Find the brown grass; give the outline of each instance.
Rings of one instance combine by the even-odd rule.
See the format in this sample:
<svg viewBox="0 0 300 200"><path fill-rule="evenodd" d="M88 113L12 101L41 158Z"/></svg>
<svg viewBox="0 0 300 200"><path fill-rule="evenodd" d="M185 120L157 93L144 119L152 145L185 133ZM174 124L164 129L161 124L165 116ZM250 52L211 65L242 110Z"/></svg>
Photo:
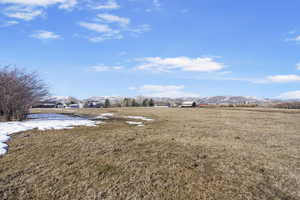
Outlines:
<svg viewBox="0 0 300 200"><path fill-rule="evenodd" d="M150 199L174 199L179 200L198 199L243 200L247 199L268 200L295 200L300 199L300 112L271 109L233 109L224 108L208 109L136 108L116 108L114 109L96 109L74 110L77 114L92 115L107 112L115 112L118 116L131 115L140 115L154 118L155 122L148 122L145 127L136 127L127 125L120 119L111 120L104 124L97 127L79 127L71 130L49 131L30 131L14 135L9 144L10 148L8 154L0 158L0 199ZM34 112L45 112L45 110L34 110Z"/></svg>

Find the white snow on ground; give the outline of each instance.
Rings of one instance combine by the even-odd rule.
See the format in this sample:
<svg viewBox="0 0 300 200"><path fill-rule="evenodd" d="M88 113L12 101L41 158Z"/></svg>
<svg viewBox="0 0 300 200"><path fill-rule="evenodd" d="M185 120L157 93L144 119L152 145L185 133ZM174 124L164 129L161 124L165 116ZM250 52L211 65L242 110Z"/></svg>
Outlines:
<svg viewBox="0 0 300 200"><path fill-rule="evenodd" d="M125 118L132 119L136 119L146 121L153 121L153 119L148 118L141 116L128 116Z"/></svg>
<svg viewBox="0 0 300 200"><path fill-rule="evenodd" d="M94 118L95 119L99 119L106 120L110 118L103 116L102 116L101 115Z"/></svg>
<svg viewBox="0 0 300 200"><path fill-rule="evenodd" d="M143 123L144 122L138 122L126 121L127 124L132 125L144 126Z"/></svg>
<svg viewBox="0 0 300 200"><path fill-rule="evenodd" d="M107 120L110 118L108 117L112 117L115 115L112 113L105 113L101 114L101 115L94 118L94 119L98 119Z"/></svg>
<svg viewBox="0 0 300 200"><path fill-rule="evenodd" d="M96 125L104 122L99 121L97 122L89 120L84 119L79 117L74 117L65 115L55 114L34 114L29 116L29 120L20 122L1 122L0 125L0 155L6 154L7 150L7 144L5 144L10 138L11 134L30 130L34 129L43 130L48 130L53 129L57 130L64 129L70 129L76 126L91 126L89 127L96 126Z"/></svg>
<svg viewBox="0 0 300 200"><path fill-rule="evenodd" d="M110 117L114 116L114 114L112 113L104 113L102 114L101 115L101 116Z"/></svg>

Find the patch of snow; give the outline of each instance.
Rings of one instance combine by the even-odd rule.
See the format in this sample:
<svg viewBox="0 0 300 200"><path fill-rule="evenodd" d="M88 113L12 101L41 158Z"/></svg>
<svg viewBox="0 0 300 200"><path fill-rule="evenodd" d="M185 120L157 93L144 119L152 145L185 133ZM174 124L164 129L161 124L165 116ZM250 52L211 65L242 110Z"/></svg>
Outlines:
<svg viewBox="0 0 300 200"><path fill-rule="evenodd" d="M32 115L29 115L29 120L21 122L0 122L0 155L6 154L8 145L4 143L10 139L9 135L16 133L30 130L34 129L43 130L48 130L55 129L53 130L70 129L76 126L86 126L93 127L104 122L99 121L97 122L89 120L84 119L79 117L74 117L65 115L55 114L36 114Z"/></svg>
<svg viewBox="0 0 300 200"><path fill-rule="evenodd" d="M112 113L104 113L100 115L94 118L94 119L98 120L96 119L108 120L110 116L111 117L112 117L115 115Z"/></svg>
<svg viewBox="0 0 300 200"><path fill-rule="evenodd" d="M8 141L9 139L10 138L6 135L0 135L0 144Z"/></svg>
<svg viewBox="0 0 300 200"><path fill-rule="evenodd" d="M130 119L134 119L146 121L153 121L153 119L148 118L141 116L127 116L126 118Z"/></svg>
<svg viewBox="0 0 300 200"><path fill-rule="evenodd" d="M9 147L8 146L8 145L4 143L0 143L0 149L5 148Z"/></svg>
<svg viewBox="0 0 300 200"><path fill-rule="evenodd" d="M101 115L99 116L98 116L92 119L100 119L105 120L109 119L109 118Z"/></svg>
<svg viewBox="0 0 300 200"><path fill-rule="evenodd" d="M126 121L127 124L132 125L136 125L140 126L143 125L143 122L138 122Z"/></svg>
<svg viewBox="0 0 300 200"><path fill-rule="evenodd" d="M101 115L101 116L108 117L113 117L115 115L112 113L104 113L102 114Z"/></svg>
<svg viewBox="0 0 300 200"><path fill-rule="evenodd" d="M0 148L0 155L4 155L7 151L6 148Z"/></svg>

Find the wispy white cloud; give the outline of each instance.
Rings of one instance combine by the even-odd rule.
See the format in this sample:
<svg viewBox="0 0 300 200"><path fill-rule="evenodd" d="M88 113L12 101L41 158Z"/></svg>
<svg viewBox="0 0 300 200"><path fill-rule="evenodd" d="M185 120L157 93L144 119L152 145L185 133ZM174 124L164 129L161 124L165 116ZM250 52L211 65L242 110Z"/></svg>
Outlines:
<svg viewBox="0 0 300 200"><path fill-rule="evenodd" d="M128 89L133 90L142 95L152 97L171 97L175 98L180 97L199 97L200 95L196 93L188 92L184 91L185 87L184 85L144 85L140 87L131 87Z"/></svg>
<svg viewBox="0 0 300 200"><path fill-rule="evenodd" d="M1 24L0 23L0 27L3 27L1 28L6 27L7 27L15 25L19 23L20 22L16 21L12 20L13 21L7 21Z"/></svg>
<svg viewBox="0 0 300 200"><path fill-rule="evenodd" d="M123 69L123 67L121 66L113 66L99 65L95 65L97 66L93 66L91 67L92 71L98 72L111 71L118 71Z"/></svg>
<svg viewBox="0 0 300 200"><path fill-rule="evenodd" d="M293 40L298 41L300 41L300 35L296 36Z"/></svg>
<svg viewBox="0 0 300 200"><path fill-rule="evenodd" d="M120 40L124 38L124 36L120 34L104 34L100 36L90 37L88 37L89 41L94 42L96 43L101 42L108 40Z"/></svg>
<svg viewBox="0 0 300 200"><path fill-rule="evenodd" d="M59 8L64 9L70 9L76 6L78 2L76 1L78 0L65 0L64 3L62 3L59 7Z"/></svg>
<svg viewBox="0 0 300 200"><path fill-rule="evenodd" d="M98 14L96 18L91 22L79 22L80 26L92 31L100 34L96 35L88 36L88 39L93 42L101 42L107 40L118 40L123 39L125 34L128 33L134 36L141 34L150 30L150 26L148 25L142 25L135 27L130 26L131 22L129 18L117 16L117 15L108 14L104 13L105 14Z"/></svg>
<svg viewBox="0 0 300 200"><path fill-rule="evenodd" d="M296 64L296 69L299 70L300 70L300 62Z"/></svg>
<svg viewBox="0 0 300 200"><path fill-rule="evenodd" d="M190 71L199 72L207 72L218 71L224 68L224 64L216 61L215 62L214 58L208 57L199 57L197 58L181 57L165 58L157 57L146 57L138 60L142 62L143 63L136 67L136 69L141 70L147 70L157 72L168 72L174 70Z"/></svg>
<svg viewBox="0 0 300 200"><path fill-rule="evenodd" d="M104 33L113 32L113 31L108 25L96 23L80 22L79 25L83 27L92 31L98 32L100 33Z"/></svg>
<svg viewBox="0 0 300 200"><path fill-rule="evenodd" d="M290 32L289 35L294 35L290 37L285 39L285 41L289 42L292 41L296 42L300 42L300 35L296 35L296 32Z"/></svg>
<svg viewBox="0 0 300 200"><path fill-rule="evenodd" d="M4 8L2 13L8 17L12 18L19 19L26 21L30 21L36 18L36 17L45 15L46 11L45 13L46 8L53 5L57 5L59 9L70 9L76 6L78 2L76 1L78 0L0 0L0 4L2 4L7 7Z"/></svg>
<svg viewBox="0 0 300 200"><path fill-rule="evenodd" d="M153 0L153 4L156 8L160 8L161 6L160 0Z"/></svg>
<svg viewBox="0 0 300 200"><path fill-rule="evenodd" d="M78 0L0 0L0 3L3 4L10 4L26 6L34 7L39 6L45 7L56 4L60 4L60 7L63 8L69 8L76 5L77 1Z"/></svg>
<svg viewBox="0 0 300 200"><path fill-rule="evenodd" d="M295 82L299 82L300 81L300 77L299 75L291 74L289 75L277 75L265 77L267 78L261 82L281 83Z"/></svg>
<svg viewBox="0 0 300 200"><path fill-rule="evenodd" d="M32 33L31 37L36 38L42 40L56 39L60 39L61 37L61 36L53 32L42 30L38 30L40 31L36 31L33 35Z"/></svg>
<svg viewBox="0 0 300 200"><path fill-rule="evenodd" d="M122 26L126 26L130 24L130 19L128 18L122 17L115 15L103 13L102 14L98 14L97 16L99 20L105 23L117 23L121 25Z"/></svg>
<svg viewBox="0 0 300 200"><path fill-rule="evenodd" d="M107 40L117 39L118 40L123 38L123 36L120 32L119 30L115 30L105 24L93 23L84 22L80 22L79 25L87 29L95 32L100 33L100 35L94 36L89 36L88 39L92 42L101 42Z"/></svg>
<svg viewBox="0 0 300 200"><path fill-rule="evenodd" d="M127 32L128 31L134 34L141 34L147 32L149 32L151 30L151 26L147 24L142 24L144 25L140 25L136 27L131 28L127 28Z"/></svg>
<svg viewBox="0 0 300 200"><path fill-rule="evenodd" d="M296 91L291 91L283 93L278 96L278 98L285 99L300 99L300 90Z"/></svg>
<svg viewBox="0 0 300 200"><path fill-rule="evenodd" d="M108 0L104 3L96 4L96 5L94 4L91 8L99 10L103 10L104 9L108 10L119 9L120 7L120 6L117 2L116 0Z"/></svg>
<svg viewBox="0 0 300 200"><path fill-rule="evenodd" d="M108 40L120 40L124 38L124 36L120 34L103 34L100 36L88 37L88 40L95 43L102 42Z"/></svg>
<svg viewBox="0 0 300 200"><path fill-rule="evenodd" d="M295 34L297 32L294 30L292 30L287 33L289 34Z"/></svg>
<svg viewBox="0 0 300 200"><path fill-rule="evenodd" d="M31 7L17 6L10 6L6 8L3 13L7 16L11 18L19 19L22 20L26 21L30 21L39 16L45 15L42 9L35 8Z"/></svg>

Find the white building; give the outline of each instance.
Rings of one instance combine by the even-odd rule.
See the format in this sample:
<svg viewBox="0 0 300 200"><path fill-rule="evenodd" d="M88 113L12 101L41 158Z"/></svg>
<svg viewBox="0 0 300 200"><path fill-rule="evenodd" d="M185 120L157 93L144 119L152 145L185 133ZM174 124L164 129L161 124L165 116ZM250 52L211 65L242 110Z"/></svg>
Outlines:
<svg viewBox="0 0 300 200"><path fill-rule="evenodd" d="M180 107L185 108L190 108L198 106L197 105L195 101L185 101L187 102L183 102Z"/></svg>

